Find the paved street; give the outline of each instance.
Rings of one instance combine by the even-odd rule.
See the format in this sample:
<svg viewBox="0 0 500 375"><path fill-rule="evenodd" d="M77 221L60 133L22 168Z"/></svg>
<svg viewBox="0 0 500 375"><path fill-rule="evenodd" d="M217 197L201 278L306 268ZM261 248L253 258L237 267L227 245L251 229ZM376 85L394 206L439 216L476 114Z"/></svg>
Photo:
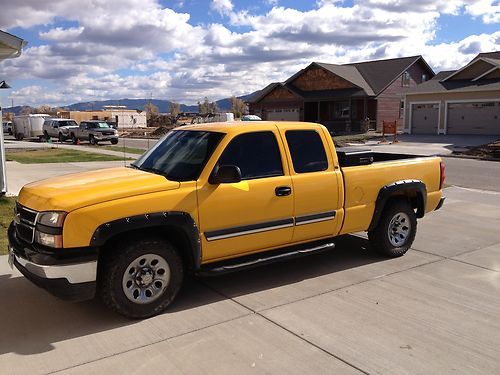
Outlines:
<svg viewBox="0 0 500 375"><path fill-rule="evenodd" d="M34 286L7 266L6 257L0 258L0 294L3 300L0 318L3 323L0 339L0 374L38 374L55 372L71 374L145 372L195 374L199 373L230 374L262 373L319 374L383 373L388 374L422 373L494 374L500 372L500 322L497 315L500 310L500 193L474 191L453 187L445 190L448 200L443 208L421 220L413 249L402 258L386 259L373 254L364 236L347 236L338 240L336 249L331 252L219 277L189 280L178 299L165 314L143 321L128 321L108 311L97 300L73 304L60 301Z"/></svg>

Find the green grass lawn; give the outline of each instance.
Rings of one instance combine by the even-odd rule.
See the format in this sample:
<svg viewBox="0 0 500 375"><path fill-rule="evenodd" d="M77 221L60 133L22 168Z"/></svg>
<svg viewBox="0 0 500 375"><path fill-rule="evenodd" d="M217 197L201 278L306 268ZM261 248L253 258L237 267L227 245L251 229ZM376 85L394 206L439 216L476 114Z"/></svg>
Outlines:
<svg viewBox="0 0 500 375"><path fill-rule="evenodd" d="M123 160L123 157L87 152L68 149L64 149L50 148L52 149L35 150L15 152L7 152L6 157L8 161L16 161L23 164L50 163L79 162L104 161L118 161ZM126 160L132 160L131 158Z"/></svg>
<svg viewBox="0 0 500 375"><path fill-rule="evenodd" d="M127 153L141 155L147 150L137 148L125 147L125 151ZM107 150L113 151L122 152L124 151L124 148L120 146L99 146Z"/></svg>
<svg viewBox="0 0 500 375"><path fill-rule="evenodd" d="M16 197L0 197L0 255L4 255L7 254L8 239L7 238L7 231L8 227L14 216L13 210L15 205Z"/></svg>

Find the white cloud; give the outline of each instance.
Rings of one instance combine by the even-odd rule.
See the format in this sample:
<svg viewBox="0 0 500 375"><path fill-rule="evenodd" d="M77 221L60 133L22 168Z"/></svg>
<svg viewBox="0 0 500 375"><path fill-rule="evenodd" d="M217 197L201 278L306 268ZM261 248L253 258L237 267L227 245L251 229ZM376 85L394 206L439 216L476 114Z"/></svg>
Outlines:
<svg viewBox="0 0 500 375"><path fill-rule="evenodd" d="M233 10L233 5L231 0L212 0L211 4L211 8L216 11L220 14L222 15L226 15L232 12Z"/></svg>
<svg viewBox="0 0 500 375"><path fill-rule="evenodd" d="M206 96L213 100L232 95L240 95L262 88L270 82L283 80L313 61L338 63L421 54L437 70L461 67L481 51L500 50L500 33L472 35L460 41L435 45L434 38L440 13L459 14L466 12L487 22L498 14L493 2L452 0L448 1L380 0L357 1L352 7L341 1L318 1L316 8L305 11L275 5L267 14L254 14L250 11L235 11L230 0L211 1L212 9L227 17L224 24L192 25L189 14L162 7L156 0L92 0L92 7L82 5L83 0L46 0L42 6L38 0L16 0L17 6L7 3L0 14L0 25L29 27L44 24L39 35L43 44L29 47L19 59L7 60L0 65L0 75L11 82L15 79L36 80L36 84L12 92L16 103L57 105L86 100L149 97L152 91L154 97L192 103ZM56 18L68 21L69 26L63 27L52 23ZM45 89L42 82L49 82L51 89Z"/></svg>
<svg viewBox="0 0 500 375"><path fill-rule="evenodd" d="M472 3L465 6L466 12L475 17L482 17L482 21L487 24L498 23L500 22L500 4L498 0L478 0L470 2Z"/></svg>

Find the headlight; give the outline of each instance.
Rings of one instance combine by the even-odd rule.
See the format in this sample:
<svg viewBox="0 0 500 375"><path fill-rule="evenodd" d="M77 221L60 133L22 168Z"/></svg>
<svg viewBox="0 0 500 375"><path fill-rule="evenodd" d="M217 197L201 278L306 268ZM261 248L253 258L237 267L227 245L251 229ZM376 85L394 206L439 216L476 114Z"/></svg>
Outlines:
<svg viewBox="0 0 500 375"><path fill-rule="evenodd" d="M62 233L62 229L65 218L67 214L66 212L58 211L49 211L47 212L40 212L37 218L35 236L35 241L40 244L46 246L56 248L63 248Z"/></svg>
<svg viewBox="0 0 500 375"><path fill-rule="evenodd" d="M40 244L46 246L56 248L62 248L63 246L62 238L62 234L50 234L41 232L38 230L36 230L35 235L35 241Z"/></svg>
<svg viewBox="0 0 500 375"><path fill-rule="evenodd" d="M48 212L43 212L39 213L37 220L37 223L47 226L55 228L59 228L63 226L63 223L67 213L62 211L46 211Z"/></svg>

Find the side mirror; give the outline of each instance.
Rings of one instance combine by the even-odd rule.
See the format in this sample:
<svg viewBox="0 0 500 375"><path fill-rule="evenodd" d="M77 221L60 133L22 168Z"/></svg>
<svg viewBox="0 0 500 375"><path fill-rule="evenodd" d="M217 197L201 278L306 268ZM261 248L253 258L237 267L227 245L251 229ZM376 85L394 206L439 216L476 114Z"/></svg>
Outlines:
<svg viewBox="0 0 500 375"><path fill-rule="evenodd" d="M232 183L236 183L240 182L242 178L240 169L236 166L232 165L221 165L223 166L216 167L212 173L209 179L209 183L211 184Z"/></svg>

